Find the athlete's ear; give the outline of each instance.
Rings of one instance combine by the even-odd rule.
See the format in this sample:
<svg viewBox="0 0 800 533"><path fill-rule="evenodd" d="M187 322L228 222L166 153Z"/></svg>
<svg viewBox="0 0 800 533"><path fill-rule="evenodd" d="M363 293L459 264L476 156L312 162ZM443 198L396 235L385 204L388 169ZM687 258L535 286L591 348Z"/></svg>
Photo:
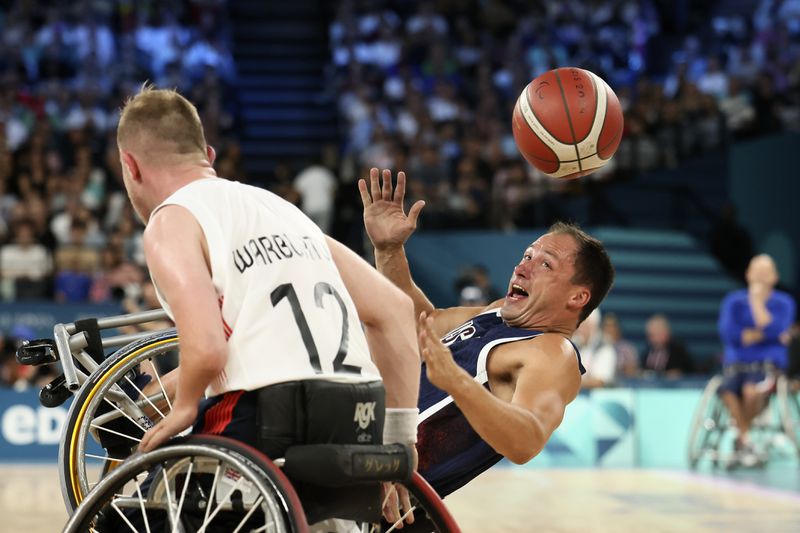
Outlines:
<svg viewBox="0 0 800 533"><path fill-rule="evenodd" d="M210 165L213 165L215 161L216 157L216 153L214 149L211 145L207 145L207 154L208 160Z"/></svg>
<svg viewBox="0 0 800 533"><path fill-rule="evenodd" d="M575 309L579 309L584 307L588 304L591 299L591 293L587 287L579 286L572 292L567 304L569 308Z"/></svg>
<svg viewBox="0 0 800 533"><path fill-rule="evenodd" d="M141 172L138 163L132 154L123 150L120 150L120 156L122 165L128 169L131 179L136 182L141 182Z"/></svg>

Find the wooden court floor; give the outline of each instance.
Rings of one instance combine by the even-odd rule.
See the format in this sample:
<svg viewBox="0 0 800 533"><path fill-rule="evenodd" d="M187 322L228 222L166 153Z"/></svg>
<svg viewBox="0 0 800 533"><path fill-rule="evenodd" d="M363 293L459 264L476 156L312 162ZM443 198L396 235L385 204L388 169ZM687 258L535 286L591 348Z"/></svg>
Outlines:
<svg viewBox="0 0 800 533"><path fill-rule="evenodd" d="M601 533L720 532L787 533L800 531L800 492L766 488L747 480L691 474L675 471L582 469L554 470L494 468L448 498L446 502L465 533L594 532ZM58 476L55 465L0 465L0 533L58 533L65 522L66 516L58 487ZM795 467L780 474L789 477L789 486L800 487L800 471Z"/></svg>

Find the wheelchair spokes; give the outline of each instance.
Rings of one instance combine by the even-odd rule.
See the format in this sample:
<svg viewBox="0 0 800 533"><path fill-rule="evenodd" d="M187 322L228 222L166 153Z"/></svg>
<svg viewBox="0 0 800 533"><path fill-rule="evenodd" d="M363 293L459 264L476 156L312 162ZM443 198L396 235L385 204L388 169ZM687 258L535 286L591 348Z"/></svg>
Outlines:
<svg viewBox="0 0 800 533"><path fill-rule="evenodd" d="M115 466L118 461L127 458L137 447L145 431L170 413L169 390L164 376L176 366L177 338L173 330L151 336L120 350L105 362L92 377L90 383L79 392L70 410L59 455L62 469L62 490L69 509L73 510L99 479ZM86 464L98 459L102 461L103 469L96 475Z"/></svg>
<svg viewBox="0 0 800 533"><path fill-rule="evenodd" d="M207 446L180 444L159 449L144 455L134 456L117 470L111 472L85 500L68 524L67 531L117 531L150 532L160 531L208 533L213 532L246 532L283 533L289 531L283 496L260 466L230 450Z"/></svg>

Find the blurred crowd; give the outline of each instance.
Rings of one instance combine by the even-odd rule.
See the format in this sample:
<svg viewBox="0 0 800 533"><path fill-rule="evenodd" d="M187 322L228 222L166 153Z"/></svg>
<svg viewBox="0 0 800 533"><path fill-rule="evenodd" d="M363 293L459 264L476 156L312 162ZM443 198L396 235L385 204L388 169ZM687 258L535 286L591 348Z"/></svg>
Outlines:
<svg viewBox="0 0 800 533"><path fill-rule="evenodd" d="M330 85L344 121L344 147L327 146L320 160L297 175L286 165L277 166L270 187L300 207L328 232L345 210L358 219L358 206L336 201L337 185L373 166L408 171L408 203L425 198L424 228L511 228L547 225L558 217L562 197L581 195L606 182L633 179L642 170L673 166L685 158L719 148L730 140L800 128L800 0L761 0L753 13L717 16L710 2L682 2L686 15L680 21L669 3L646 0L438 0L433 2L388 0L341 0L329 29L331 50ZM143 261L140 224L125 198L115 135L119 107L146 80L182 91L199 107L208 142L218 149L218 174L245 178L236 134L238 111L226 0L86 0L41 2L19 0L0 3L0 300L54 299L61 302L122 302L128 311L156 306ZM609 165L584 180L569 182L550 180L520 158L510 131L511 110L522 88L539 73L564 65L582 66L600 75L616 90L625 114L625 132L618 154ZM673 341L666 316L653 316L647 327L650 346L645 354L624 343L616 319L610 315L592 323L615 348L615 376L634 375L645 369L658 373L690 372L692 362ZM741 230L732 214L715 229L715 252L733 275L741 276L750 253L743 252ZM465 305L499 297L481 266L466 270L456 289ZM25 332L8 332L3 344L3 366ZM340 194L340 200L357 203L357 194ZM0 382L15 382L5 369Z"/></svg>
<svg viewBox="0 0 800 533"><path fill-rule="evenodd" d="M399 2L388 0L343 0L330 27L333 72L340 110L347 124L345 155L355 161L353 168L367 166L406 169L411 180L408 200L427 199L425 227L491 227L542 226L558 217L558 196L581 194L596 181L627 179L642 170L676 165L681 159L723 146L732 137L740 138L800 127L800 1L762 0L756 12L746 16L714 16L712 3L684 3L688 22L680 23L670 4L645 0L576 0L557 2L500 0L476 1ZM581 182L557 182L522 163L511 134L511 110L523 86L546 70L567 65L584 67L603 77L616 90L625 114L625 134L618 153L610 165Z"/></svg>
<svg viewBox="0 0 800 533"><path fill-rule="evenodd" d="M143 305L142 300L147 291L141 240L142 227L125 198L115 134L121 104L148 79L160 87L175 87L198 104L208 140L218 148L220 169L231 169L239 165L239 150L233 138L236 110L231 96L234 73L225 3L217 0L89 1L38 2L21 0L0 6L0 295L3 300L54 299L60 302L102 302L127 300L129 306Z"/></svg>

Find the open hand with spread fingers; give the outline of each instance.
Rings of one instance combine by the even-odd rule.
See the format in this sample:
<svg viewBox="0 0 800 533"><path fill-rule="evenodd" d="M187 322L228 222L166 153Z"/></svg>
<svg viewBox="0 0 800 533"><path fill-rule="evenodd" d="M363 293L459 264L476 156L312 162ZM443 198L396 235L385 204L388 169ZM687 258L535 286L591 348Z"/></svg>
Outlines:
<svg viewBox="0 0 800 533"><path fill-rule="evenodd" d="M376 168L370 169L369 184L363 179L359 180L358 185L364 210L364 222L367 233L373 245L378 249L385 249L402 246L410 236L416 228L417 220L420 212L426 203L422 200L415 202L406 214L404 210L404 202L406 187L406 175L402 171L397 173L397 184L393 188L391 170L385 169L381 172Z"/></svg>

